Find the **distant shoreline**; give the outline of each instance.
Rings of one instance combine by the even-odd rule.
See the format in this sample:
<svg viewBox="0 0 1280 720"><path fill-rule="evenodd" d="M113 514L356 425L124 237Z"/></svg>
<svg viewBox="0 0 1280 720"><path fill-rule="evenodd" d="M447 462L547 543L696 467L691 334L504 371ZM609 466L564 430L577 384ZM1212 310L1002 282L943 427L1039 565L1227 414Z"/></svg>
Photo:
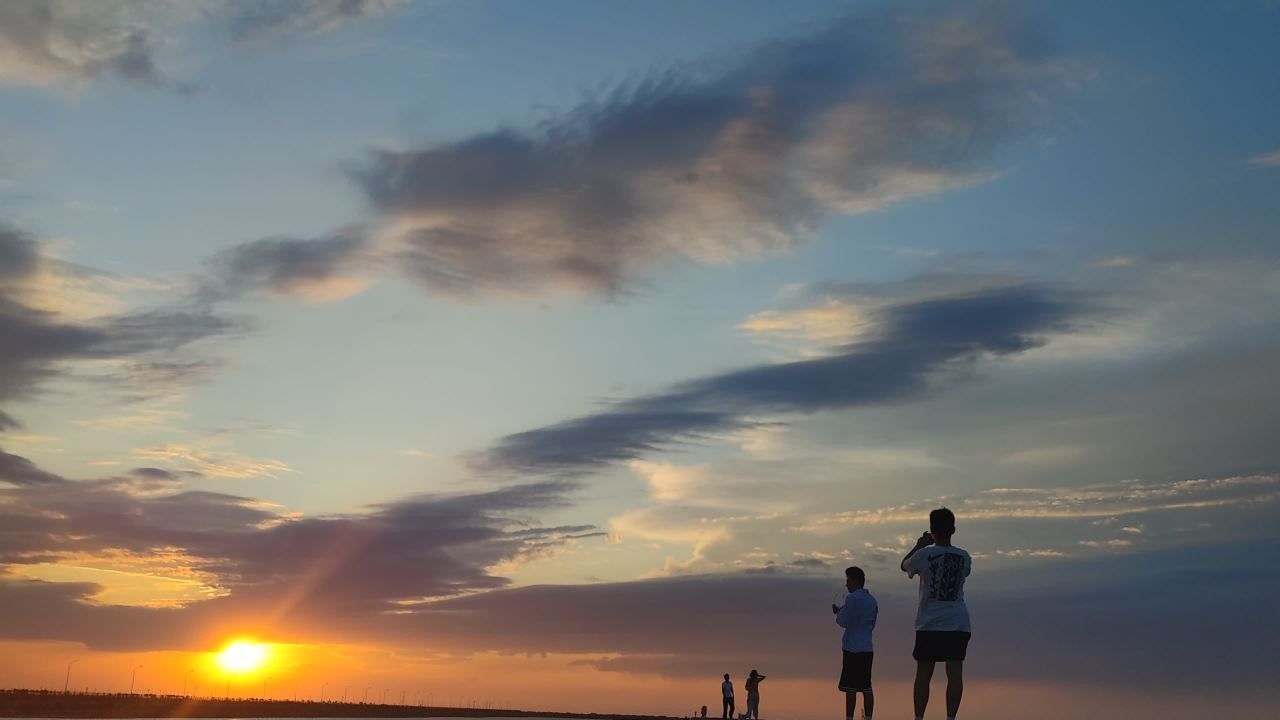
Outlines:
<svg viewBox="0 0 1280 720"><path fill-rule="evenodd" d="M631 720L680 720L670 716L631 715L512 710L344 702L336 701L305 701L199 698L165 695L73 693L30 690L0 690L0 718L285 718L344 718L523 717Z"/></svg>

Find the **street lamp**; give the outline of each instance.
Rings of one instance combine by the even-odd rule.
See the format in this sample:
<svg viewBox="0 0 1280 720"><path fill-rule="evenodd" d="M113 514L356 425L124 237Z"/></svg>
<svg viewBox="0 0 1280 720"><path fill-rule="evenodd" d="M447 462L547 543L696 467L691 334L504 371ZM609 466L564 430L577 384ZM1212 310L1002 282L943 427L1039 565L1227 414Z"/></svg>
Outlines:
<svg viewBox="0 0 1280 720"><path fill-rule="evenodd" d="M140 664L133 668L131 675L130 691L128 692L132 695L134 692L134 686L136 678L136 671L144 666Z"/></svg>
<svg viewBox="0 0 1280 720"><path fill-rule="evenodd" d="M263 679L263 692L262 694L264 699L267 699L268 695L267 694L267 685L268 681L272 680L272 677L267 677Z"/></svg>
<svg viewBox="0 0 1280 720"><path fill-rule="evenodd" d="M342 697L342 703L346 703L348 695L349 688L349 684L343 688L344 689Z"/></svg>
<svg viewBox="0 0 1280 720"><path fill-rule="evenodd" d="M187 686L189 677L192 672L194 672L194 669L188 669L184 675L183 686L183 695L187 697Z"/></svg>
<svg viewBox="0 0 1280 720"><path fill-rule="evenodd" d="M69 679L71 668L73 664L79 661L78 659L73 659L68 662L66 670L66 676L64 682L64 694L68 692L69 686Z"/></svg>
<svg viewBox="0 0 1280 720"><path fill-rule="evenodd" d="M322 686L320 694L320 702L324 702L324 693L325 689L329 683L325 681L322 685Z"/></svg>
<svg viewBox="0 0 1280 720"><path fill-rule="evenodd" d="M382 704L385 705L386 703L386 699L387 693L389 689L384 687L384 691L382 697Z"/></svg>
<svg viewBox="0 0 1280 720"><path fill-rule="evenodd" d="M368 693L371 688L371 686L367 686L365 689L362 701L362 704L367 703Z"/></svg>

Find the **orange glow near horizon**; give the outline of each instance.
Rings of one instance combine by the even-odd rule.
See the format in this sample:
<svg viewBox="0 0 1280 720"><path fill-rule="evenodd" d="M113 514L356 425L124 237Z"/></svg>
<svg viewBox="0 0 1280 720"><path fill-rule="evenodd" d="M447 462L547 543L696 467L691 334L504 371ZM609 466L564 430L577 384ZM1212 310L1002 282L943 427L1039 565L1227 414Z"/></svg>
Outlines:
<svg viewBox="0 0 1280 720"><path fill-rule="evenodd" d="M236 640L227 645L216 657L216 664L225 673L238 675L249 674L259 671L271 660L272 650L270 644L258 643L246 640Z"/></svg>

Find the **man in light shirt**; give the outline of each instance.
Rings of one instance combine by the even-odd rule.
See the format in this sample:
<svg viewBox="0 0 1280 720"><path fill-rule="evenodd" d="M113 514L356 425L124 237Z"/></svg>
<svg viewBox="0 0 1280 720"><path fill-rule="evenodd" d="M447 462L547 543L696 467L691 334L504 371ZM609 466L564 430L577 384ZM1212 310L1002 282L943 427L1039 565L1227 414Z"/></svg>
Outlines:
<svg viewBox="0 0 1280 720"><path fill-rule="evenodd" d="M914 687L914 704L916 720L923 720L929 697L930 683L937 662L944 662L947 676L946 704L948 720L954 720L960 705L963 689L963 666L971 631L969 616L964 598L964 584L971 571L971 558L967 552L950 544L955 530L955 516L949 509L941 508L930 512L930 531L923 534L901 563L901 569L910 577L920 576L920 597L915 626L916 638L913 656L918 663Z"/></svg>
<svg viewBox="0 0 1280 720"><path fill-rule="evenodd" d="M865 588L865 571L855 566L846 569L846 587L849 592L842 607L833 604L832 608L836 615L836 623L843 628L842 644L843 664L838 688L845 694L846 720L853 720L856 708L857 694L862 693L864 701L864 717L869 720L872 716L874 704L871 681L873 657L872 637L878 613L877 601Z"/></svg>
<svg viewBox="0 0 1280 720"><path fill-rule="evenodd" d="M734 718L735 707L733 686L729 674L725 673L723 677L722 688L723 709L722 716L722 720Z"/></svg>

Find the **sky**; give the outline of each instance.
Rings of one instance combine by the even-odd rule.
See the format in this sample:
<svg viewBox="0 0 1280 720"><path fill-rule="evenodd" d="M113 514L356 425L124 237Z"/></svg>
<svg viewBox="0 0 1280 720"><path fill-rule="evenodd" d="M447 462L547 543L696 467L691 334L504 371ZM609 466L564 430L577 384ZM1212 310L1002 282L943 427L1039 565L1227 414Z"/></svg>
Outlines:
<svg viewBox="0 0 1280 720"><path fill-rule="evenodd" d="M973 621L964 714L1001 719L1057 718L1074 705L1099 718L1266 717L1273 713L1280 533L1280 130L1280 7L1270 2L652 2L393 0L9 0L0 10L0 686L328 698L340 697L681 716L717 699L721 674L766 673L761 714L806 720L838 713L839 633L827 608L849 565L863 566L882 610L875 637L878 714L908 713L915 586L897 567L937 506L951 507L975 567L966 590ZM236 639L269 649L263 668L228 668L218 653Z"/></svg>

